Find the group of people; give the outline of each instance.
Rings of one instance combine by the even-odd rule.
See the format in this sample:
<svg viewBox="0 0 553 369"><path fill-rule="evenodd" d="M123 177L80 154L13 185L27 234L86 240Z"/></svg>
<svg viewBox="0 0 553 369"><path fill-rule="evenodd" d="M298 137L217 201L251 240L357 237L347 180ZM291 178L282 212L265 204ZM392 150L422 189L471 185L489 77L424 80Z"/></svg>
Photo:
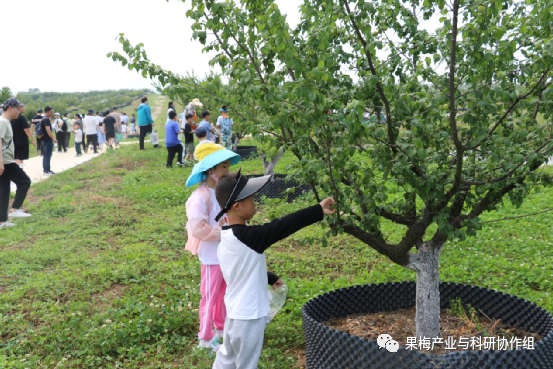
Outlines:
<svg viewBox="0 0 553 369"><path fill-rule="evenodd" d="M82 156L82 151L87 153L89 148L93 149L93 154L99 154L98 148L103 151L103 145L107 144L108 148L113 149L116 132L121 132L126 135L129 118L125 113L119 114L116 107L100 112L89 109L86 115L74 114L73 120L69 119L69 112L62 114L53 111L52 106L47 106L43 109L38 109L37 114L32 120L32 125L28 124L22 115L18 117L19 122L11 122L14 133L19 132L23 129L36 147L38 152L43 158L43 175L51 175L55 174L50 168L51 159L55 144L57 144L57 153L67 152L71 136L73 133L76 153L76 157ZM29 156L28 148L29 144L27 137L23 137L19 144L19 149L16 145L16 159L20 161L27 160ZM32 134L28 128L33 128ZM20 137L24 135L18 133ZM34 139L36 136L36 144Z"/></svg>
<svg viewBox="0 0 553 369"><path fill-rule="evenodd" d="M269 284L275 290L284 284L278 276L268 271L264 251L272 245L301 229L323 219L323 215L333 214L336 210L330 208L335 201L329 197L320 203L263 225L248 226L246 222L252 219L256 211L254 197L270 179L270 175L257 178L249 178L238 171L231 173L228 168L241 160L239 155L207 139L208 132L205 124L197 127L195 133L201 132L206 137L194 148L197 161L186 183L187 188L199 184L186 203L188 238L185 249L198 256L201 266L201 297L199 314L198 348L217 352L213 369L256 369L261 352L265 330L270 321L270 305L267 288ZM174 122L176 114L169 114ZM175 123L170 123L174 129Z"/></svg>
<svg viewBox="0 0 553 369"><path fill-rule="evenodd" d="M194 140L195 135L200 144L205 143L211 143L222 144L222 147L227 148L231 145L230 141L232 133L233 119L229 117L229 113L230 109L226 106L222 106L220 110L221 114L217 119L215 127L211 122L210 112L206 109L201 113L202 121L195 125L194 118L197 116L195 111L197 106L204 107L199 101L190 104L180 116L180 126L178 121L174 103L171 101L168 106L168 116L165 128L165 143L168 153L166 167L171 168L175 156L177 156L177 165L185 165L188 163L193 163L197 161L194 155L195 151ZM184 137L184 143L180 140Z"/></svg>

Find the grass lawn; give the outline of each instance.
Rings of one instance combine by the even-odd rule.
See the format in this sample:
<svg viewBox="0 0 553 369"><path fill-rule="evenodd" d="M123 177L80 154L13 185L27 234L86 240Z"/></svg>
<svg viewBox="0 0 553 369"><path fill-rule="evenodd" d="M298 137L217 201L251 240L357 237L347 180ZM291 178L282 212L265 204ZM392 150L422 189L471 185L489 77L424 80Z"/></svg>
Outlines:
<svg viewBox="0 0 553 369"><path fill-rule="evenodd" d="M0 367L20 368L211 368L213 356L195 349L198 323L200 263L183 249L186 241L185 203L192 190L183 187L192 168L165 169L166 149L154 150L148 142L145 151L138 151L137 145L126 145L116 152L109 152L33 186L28 197L28 209L34 215L29 220L17 220L17 226L0 231ZM344 234L330 239L327 247L322 247L320 240L324 232L319 224L301 231L266 251L270 269L283 278L290 288L287 304L267 329L259 368L300 368L304 345L300 309L309 299L333 289L359 284L414 280L414 273L393 264L353 238ZM553 279L552 212L532 217L486 224L477 237L461 242L448 241L441 259L441 279L492 288L530 300L553 312L551 293ZM482 217L487 220L534 212L553 206L553 189L532 195L518 211L509 206ZM261 208L254 221L260 222L315 203L308 197L291 204L271 204ZM247 173L262 173L261 161L257 159L238 164ZM382 229L394 240L401 236L402 228L385 221ZM296 161L287 153L276 168L278 173Z"/></svg>

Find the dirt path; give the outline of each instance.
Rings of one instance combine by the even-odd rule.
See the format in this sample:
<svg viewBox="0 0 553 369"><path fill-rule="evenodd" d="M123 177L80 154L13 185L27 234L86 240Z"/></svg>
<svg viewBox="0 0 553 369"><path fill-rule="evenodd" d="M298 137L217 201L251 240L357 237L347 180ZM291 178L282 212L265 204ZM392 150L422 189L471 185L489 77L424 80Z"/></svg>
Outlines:
<svg viewBox="0 0 553 369"><path fill-rule="evenodd" d="M166 97L162 96L160 96L158 100L155 101L151 108L151 115L153 120L155 121L160 114L162 113L163 109L167 104L168 101Z"/></svg>
<svg viewBox="0 0 553 369"><path fill-rule="evenodd" d="M93 154L91 149L87 154L83 152L81 157L75 157L76 153L75 148L68 148L67 153L59 153L56 151L53 152L51 160L51 170L56 173L59 173L74 167L88 161L106 151L106 147L104 145L104 151L100 151L100 154ZM50 177L43 174L43 157L37 156L23 162L25 163L23 169L31 180L32 184L40 182ZM15 184L12 181L11 186L11 191L15 192L16 188ZM30 150L36 149L31 145Z"/></svg>
<svg viewBox="0 0 553 369"><path fill-rule="evenodd" d="M154 106L155 109L152 111L151 116L152 114L152 119L155 121L157 118L162 112L162 106Z"/></svg>

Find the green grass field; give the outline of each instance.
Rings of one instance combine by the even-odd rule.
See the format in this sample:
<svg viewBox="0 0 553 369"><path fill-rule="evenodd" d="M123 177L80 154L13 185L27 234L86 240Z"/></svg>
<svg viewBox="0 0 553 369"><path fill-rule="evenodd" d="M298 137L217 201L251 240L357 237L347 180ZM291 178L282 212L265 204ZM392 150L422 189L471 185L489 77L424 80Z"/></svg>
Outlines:
<svg viewBox="0 0 553 369"><path fill-rule="evenodd" d="M146 151L138 151L137 145L127 145L32 186L26 205L33 218L17 221L17 226L0 231L0 368L211 368L213 357L197 349L200 267L198 260L185 251L186 225L185 203L193 189L184 188L191 167L165 169L166 149L154 150L148 142ZM327 248L320 243L324 231L319 224L301 231L266 251L270 269L279 275L290 286L287 304L268 327L259 368L300 368L304 346L300 309L309 299L333 289L360 284L415 280L415 274L394 264L346 234L330 238ZM477 237L461 242L448 241L441 259L441 280L492 288L527 299L553 312L551 292L553 284L552 212L532 217L486 224ZM518 211L509 206L482 217L487 220L534 212L553 206L553 190L549 189L532 195ZM273 202L261 208L254 221L262 222L314 203L313 199L308 196L291 204ZM237 167L250 174L263 172L260 159L241 162ZM394 241L403 232L402 228L385 221L383 229ZM285 172L296 160L287 153L277 167L277 172Z"/></svg>

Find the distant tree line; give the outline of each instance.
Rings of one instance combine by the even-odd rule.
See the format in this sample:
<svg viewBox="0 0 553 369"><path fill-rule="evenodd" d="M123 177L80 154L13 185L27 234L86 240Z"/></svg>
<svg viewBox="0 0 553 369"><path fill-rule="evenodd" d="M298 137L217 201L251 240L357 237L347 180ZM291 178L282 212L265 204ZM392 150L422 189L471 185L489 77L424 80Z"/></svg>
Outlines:
<svg viewBox="0 0 553 369"><path fill-rule="evenodd" d="M120 107L129 106L135 100L153 92L149 89L129 89L66 93L54 92L41 92L38 88L33 88L26 92L21 92L14 96L27 105L25 115L27 119L32 119L38 109L43 108L47 105L52 106L55 111L60 113L69 112L85 112L89 109L93 109L99 111L111 108L115 106ZM14 95L8 87L3 87L0 93L2 101Z"/></svg>

